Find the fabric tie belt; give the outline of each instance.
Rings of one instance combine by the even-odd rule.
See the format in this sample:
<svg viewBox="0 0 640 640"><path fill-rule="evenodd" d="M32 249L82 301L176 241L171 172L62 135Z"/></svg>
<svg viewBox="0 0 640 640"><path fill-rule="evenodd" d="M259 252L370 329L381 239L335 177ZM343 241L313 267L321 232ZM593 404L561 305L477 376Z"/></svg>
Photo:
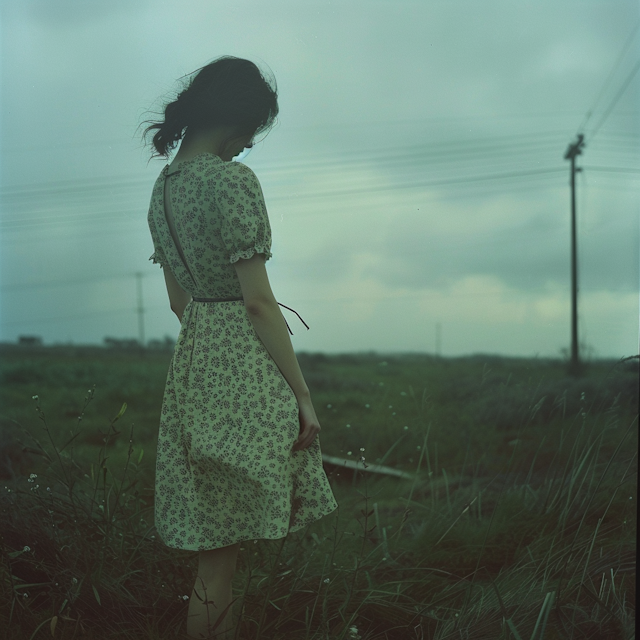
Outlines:
<svg viewBox="0 0 640 640"><path fill-rule="evenodd" d="M244 300L244 297L217 298L192 297L193 302L216 302L239 301ZM294 312L309 331L309 327L298 313L293 309L283 304L278 302L277 304ZM290 334L293 335L293 333L290 328L286 320L283 315L285 322Z"/></svg>

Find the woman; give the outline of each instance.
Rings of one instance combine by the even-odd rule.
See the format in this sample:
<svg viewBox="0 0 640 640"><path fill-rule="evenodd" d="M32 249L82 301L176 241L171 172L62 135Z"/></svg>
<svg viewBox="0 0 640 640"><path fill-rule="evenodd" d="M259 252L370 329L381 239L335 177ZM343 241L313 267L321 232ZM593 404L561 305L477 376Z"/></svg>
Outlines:
<svg viewBox="0 0 640 640"><path fill-rule="evenodd" d="M155 524L160 538L169 547L199 551L198 575L189 603L187 634L194 638L206 637L216 623L215 637L225 638L232 625L231 586L240 542L258 539L280 539L338 508L322 465L318 419L289 337L285 321L272 292L264 265L271 255L271 231L260 183L250 167L230 160L252 145L256 135L270 129L278 113L277 94L251 61L225 56L200 69L177 99L165 106L164 121L151 124L156 155L166 157L180 139L180 149L171 163L163 168L152 191L148 220L155 251L150 259L163 268L171 308L182 324L166 380L158 439L156 471Z"/></svg>

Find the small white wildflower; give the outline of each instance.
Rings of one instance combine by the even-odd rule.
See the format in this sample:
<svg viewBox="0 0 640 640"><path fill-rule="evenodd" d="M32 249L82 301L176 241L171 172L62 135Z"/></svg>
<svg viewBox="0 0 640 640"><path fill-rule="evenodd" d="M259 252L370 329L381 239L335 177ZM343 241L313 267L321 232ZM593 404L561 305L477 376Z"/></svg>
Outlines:
<svg viewBox="0 0 640 640"><path fill-rule="evenodd" d="M75 584L77 584L78 580L77 582L77 578L73 577L72 579L72 583Z"/></svg>
<svg viewBox="0 0 640 640"><path fill-rule="evenodd" d="M24 594L23 592L23 597L26 598L28 598L28 594L25 592Z"/></svg>
<svg viewBox="0 0 640 640"><path fill-rule="evenodd" d="M349 451L348 450L347 455L352 455L352 453L353 452Z"/></svg>
<svg viewBox="0 0 640 640"><path fill-rule="evenodd" d="M384 557L383 556L382 561L386 561L386 559L388 558Z"/></svg>
<svg viewBox="0 0 640 640"><path fill-rule="evenodd" d="M189 596L187 595L183 595L182 598L184 600L188 600L189 598Z"/></svg>
<svg viewBox="0 0 640 640"><path fill-rule="evenodd" d="M362 452L366 451L365 450L365 448L361 447L360 450Z"/></svg>
<svg viewBox="0 0 640 640"><path fill-rule="evenodd" d="M31 550L30 547L26 546L24 546L23 551L23 552L27 552Z"/></svg>
<svg viewBox="0 0 640 640"><path fill-rule="evenodd" d="M330 579L328 578L327 578L323 581L325 584L329 583Z"/></svg>
<svg viewBox="0 0 640 640"><path fill-rule="evenodd" d="M37 478L37 474L33 473L31 475L30 473L30 478Z"/></svg>
<svg viewBox="0 0 640 640"><path fill-rule="evenodd" d="M39 399L39 396L38 395L34 395L33 397L32 395L32 399L37 400Z"/></svg>

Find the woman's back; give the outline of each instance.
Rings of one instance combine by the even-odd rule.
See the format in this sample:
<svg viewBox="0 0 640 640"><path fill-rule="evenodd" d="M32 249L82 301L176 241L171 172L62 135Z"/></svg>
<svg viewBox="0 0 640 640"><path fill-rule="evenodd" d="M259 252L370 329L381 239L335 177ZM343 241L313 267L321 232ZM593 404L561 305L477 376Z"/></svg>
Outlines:
<svg viewBox="0 0 640 640"><path fill-rule="evenodd" d="M271 255L271 230L262 192L258 179L250 168L240 162L226 162L212 153L201 153L194 157L163 168L153 188L148 216L148 222L155 250L149 260L169 268L182 288L195 297L237 297L243 294L234 265L240 258L248 258L254 253L263 253L266 261ZM172 234L167 215L173 222L174 231L186 262L186 268ZM165 193L170 195L165 216Z"/></svg>

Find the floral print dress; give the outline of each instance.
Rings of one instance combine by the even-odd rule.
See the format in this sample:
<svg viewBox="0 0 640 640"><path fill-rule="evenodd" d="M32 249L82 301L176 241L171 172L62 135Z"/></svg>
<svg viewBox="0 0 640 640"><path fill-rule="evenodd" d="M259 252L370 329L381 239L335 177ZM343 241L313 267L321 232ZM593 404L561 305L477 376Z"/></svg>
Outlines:
<svg viewBox="0 0 640 640"><path fill-rule="evenodd" d="M300 432L297 398L253 328L244 305L234 263L260 252L270 259L271 232L262 190L253 170L239 162L227 162L212 153L202 153L171 168L165 166L154 185L147 219L155 250L150 260L171 271L182 288L196 298L241 298L222 302L189 302L182 317L180 331L166 379L157 444L154 517L157 533L166 546L188 550L209 550L248 540L281 538L334 511L338 507L323 467L318 435L306 450L290 451ZM165 215L165 192L169 200Z"/></svg>

